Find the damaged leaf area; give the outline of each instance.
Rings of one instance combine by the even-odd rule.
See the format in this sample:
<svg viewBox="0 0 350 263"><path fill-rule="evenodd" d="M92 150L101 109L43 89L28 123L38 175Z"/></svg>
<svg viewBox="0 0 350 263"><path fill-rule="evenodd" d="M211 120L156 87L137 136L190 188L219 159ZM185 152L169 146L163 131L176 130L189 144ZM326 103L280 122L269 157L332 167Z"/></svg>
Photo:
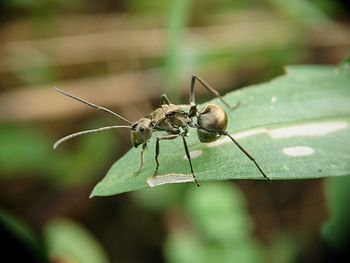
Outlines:
<svg viewBox="0 0 350 263"><path fill-rule="evenodd" d="M316 66L295 66L287 68L286 75L276 78L269 82L244 88L228 94L224 97L232 106L239 102L243 105L235 110L229 110L216 99L209 102L218 104L226 110L229 120L228 131L253 157L271 180L281 180L343 176L350 175L350 70L346 67ZM155 138L163 133L154 132L146 150L144 169L135 177L134 172L138 169L140 160L140 149L133 148L112 166L103 180L96 185L91 196L107 196L135 190L147 187L153 187L165 184L191 182L195 188L181 138L170 141L161 141L159 159L160 165L157 177L152 177L156 166L155 159ZM188 143L194 171L200 183L216 180L243 179L254 179L265 180L253 162L244 155L228 137L222 137L213 143L204 144L199 141L196 130L192 128L188 139ZM197 108L202 109L205 103ZM214 88L216 83L211 83Z"/></svg>

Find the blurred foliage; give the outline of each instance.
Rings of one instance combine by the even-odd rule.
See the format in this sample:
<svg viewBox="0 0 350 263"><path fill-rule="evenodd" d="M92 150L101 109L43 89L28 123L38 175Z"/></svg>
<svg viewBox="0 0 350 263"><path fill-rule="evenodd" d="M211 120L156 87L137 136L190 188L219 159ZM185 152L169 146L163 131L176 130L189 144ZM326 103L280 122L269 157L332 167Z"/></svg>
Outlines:
<svg viewBox="0 0 350 263"><path fill-rule="evenodd" d="M0 147L0 179L6 179L36 174L48 180L60 183L69 184L73 183L78 184L90 180L99 171L104 167L105 161L110 156L113 151L113 145L116 140L112 133L105 133L101 136L83 136L79 142L77 148L74 152L70 153L64 150L65 146L61 146L59 150L53 151L52 146L55 141L44 132L36 128L20 125L3 125L0 129L0 143L2 147ZM101 125L101 121L92 121L86 127L87 129Z"/></svg>
<svg viewBox="0 0 350 263"><path fill-rule="evenodd" d="M33 48L28 48L28 52L30 49L30 56L25 56L21 55L12 57L8 62L9 66L14 68L19 67L19 68L23 67L27 69L23 70L20 70L16 75L19 80L20 81L28 85L33 85L41 83L45 83L51 81L57 80L58 79L57 75L57 71L52 67L51 58L45 54Z"/></svg>
<svg viewBox="0 0 350 263"><path fill-rule="evenodd" d="M181 228L174 231L169 235L165 244L165 251L168 262L216 262L219 258L221 262L263 262L264 254L263 248L259 242L252 237L252 223L246 211L243 197L237 188L232 185L222 183L206 184L200 192L195 187L189 188L185 196L184 206L189 217L196 231L195 232Z"/></svg>
<svg viewBox="0 0 350 263"><path fill-rule="evenodd" d="M178 88L180 81L180 74L184 67L191 64L189 59L185 55L183 43L185 43L184 39L185 35L185 30L187 26L192 5L192 0L177 0L172 3L171 11L169 15L168 28L167 30L168 34L168 41L167 46L168 48L165 59L165 70L167 82L167 93L174 103L179 103L179 99L180 93Z"/></svg>
<svg viewBox="0 0 350 263"><path fill-rule="evenodd" d="M169 11L169 7L171 6L171 2L178 2L177 0L173 1L163 1L157 0L151 1L133 0L129 0L127 1L122 1L125 3L123 3L127 10L130 10L130 12L143 13L161 14L165 12Z"/></svg>
<svg viewBox="0 0 350 263"><path fill-rule="evenodd" d="M77 8L83 5L83 1L79 0L75 1L63 0L48 0L50 1L44 0L4 0L4 5L7 9L30 15L33 19L41 19L50 17L58 14L55 12L64 9L72 9Z"/></svg>
<svg viewBox="0 0 350 263"><path fill-rule="evenodd" d="M279 11L286 16L288 16L296 21L302 21L321 22L326 20L327 16L320 10L318 6L308 0L296 0L292 1L278 0L270 0L271 4L273 5L275 9Z"/></svg>
<svg viewBox="0 0 350 263"><path fill-rule="evenodd" d="M57 218L47 223L43 231L43 237L39 238L24 222L4 211L0 209L0 224L1 236L0 238L4 256L14 262L41 262L82 263L105 263L109 262L106 252L90 233L81 225L66 218ZM15 244L18 253L10 255ZM5 229L1 229L4 225Z"/></svg>
<svg viewBox="0 0 350 263"><path fill-rule="evenodd" d="M192 221L205 240L221 243L225 243L233 245L237 243L246 242L247 238L251 235L252 227L252 223L249 217L246 213L244 198L237 188L231 185L221 184L210 184L203 186L203 191L197 191L197 189L193 187L189 189L185 202L185 207L189 214Z"/></svg>
<svg viewBox="0 0 350 263"><path fill-rule="evenodd" d="M152 189L141 190L133 193L134 200L148 210L169 216L170 233L167 237L164 246L166 261L171 263L184 262L216 262L219 258L221 262L274 262L278 263L285 262L295 262L300 249L300 245L295 235L286 231L274 235L268 247L262 243L254 236L254 223L247 210L245 198L237 186L227 182L208 182L201 187L200 192L196 187L189 185L170 185Z"/></svg>
<svg viewBox="0 0 350 263"><path fill-rule="evenodd" d="M286 263L292 263L297 262L298 257L302 250L302 245L301 243L293 232L286 229L283 229L281 232L273 235L272 240L266 252L269 258L268 262L279 263L281 262Z"/></svg>
<svg viewBox="0 0 350 263"><path fill-rule="evenodd" d="M187 187L191 187L193 186L177 184L175 185L166 185L163 187L157 187L152 189L148 188L133 192L133 199L139 204L146 209L158 213L165 213L163 212L172 208L175 208L182 199Z"/></svg>
<svg viewBox="0 0 350 263"><path fill-rule="evenodd" d="M326 240L333 246L339 249L343 249L347 246L350 239L350 216L349 212L350 188L350 177L331 178L327 179L326 188L326 192L328 199L328 204L330 208L330 217L328 221L323 225L322 233Z"/></svg>
<svg viewBox="0 0 350 263"><path fill-rule="evenodd" d="M323 249L306 238L306 234L297 228L286 228L276 217L276 207L267 205L260 208L247 206L257 188L250 189L243 195L239 188L231 183L205 183L199 190L191 184L165 186L110 198L88 200L86 196L72 200L63 186L70 185L72 192L79 194L78 185L95 181L126 148L125 138L112 132L82 137L53 151L52 146L56 139L82 128L95 128L105 124L105 120L76 121L73 129L66 116L57 132L50 123L23 122L15 120L10 124L0 123L0 183L3 190L2 197L14 199L0 201L10 212L17 211L24 222L4 211L0 210L0 225L19 242L11 244L5 235L0 234L0 239L18 252L23 243L30 250L37 262L46 262L48 253L52 262L69 263L107 263L112 254L111 262L149 262L137 245L142 243L142 237L148 236L147 242L159 246L148 253L163 253L166 262L296 262L304 255L304 262L316 260L309 256L308 242L322 257ZM163 91L176 101L180 98L179 83L182 78L188 79L191 73L201 71L213 73L218 83L224 75L229 82L223 85L231 89L267 80L282 73L285 64L308 63L334 63L347 47L345 42L334 39L322 47L308 32L310 26L332 23L335 27L348 27L350 4L345 0L297 0L293 1L273 0L224 0L160 1L126 0L122 1L16 0L0 1L1 39L6 44L23 40L22 52L15 53L7 62L8 67L0 73L8 81L0 84L0 88L9 91L20 91L24 84L29 91L34 85L43 84L52 87L52 82L68 81L74 78L86 81L87 77L108 75L133 70L143 72L152 67L159 67L167 80ZM99 18L98 13L113 16L124 31L128 29L122 17L135 18L129 25L134 30L148 25L150 16L155 21L152 27L166 30L166 52L153 58L140 59L137 52L123 51L121 61L111 61L101 53L101 60L85 65L80 61L65 65L55 63L55 58L47 54L45 47L41 49L31 45L31 40L89 34L91 28L107 21ZM255 39L249 43L244 42L232 47L230 43L220 46L219 39L210 39L206 44L199 36L189 36L185 33L189 27L201 30L219 25L240 25L242 18L249 20L254 12L261 12L281 27L269 28L272 38L262 41ZM324 238L333 246L340 248L349 244L349 217L347 213L349 179L345 177L326 181L326 190L331 214L322 231ZM261 219L269 221L273 229L263 229L269 236L263 241L258 232ZM264 21L256 21L258 25L254 32L241 28L243 36L254 36L258 30L265 29ZM32 191L22 191L21 182L28 179L39 186ZM60 215L73 214L77 221L89 223L84 225L64 218L56 219ZM88 20L81 28L71 30L79 19L85 16ZM126 260L121 261L116 251L132 251ZM49 182L52 188L49 194L40 188L43 181ZM135 231L131 226L137 225L147 221L144 231ZM42 239L31 228L34 224L44 233ZM267 219L256 214L259 209L266 211ZM306 224L309 219L299 220L292 218L299 225ZM39 198L24 196L37 190ZM6 39L7 31L14 32L14 39ZM30 105L23 103L19 110L25 111ZM99 241L90 235L90 231L98 233ZM132 111L133 105L129 105L120 111ZM272 198L276 192L272 192L260 199ZM115 218L125 223L120 226L114 223ZM84 45L77 37L76 47ZM73 24L66 26L63 22L67 19ZM156 243L159 236L164 239L162 243ZM292 211L297 207L284 204ZM15 195L6 193L15 188ZM125 40L117 37L117 43ZM101 245L110 249L105 252ZM30 262L28 257L21 262ZM113 211L114 218L108 218ZM98 31L91 34L106 33Z"/></svg>
<svg viewBox="0 0 350 263"><path fill-rule="evenodd" d="M36 169L47 169L46 163L48 163L47 157L49 157L51 152L50 141L43 133L34 128L23 126L2 126L0 130L0 139L2 147L0 149L0 166L2 177L8 176L12 173L21 172Z"/></svg>
<svg viewBox="0 0 350 263"><path fill-rule="evenodd" d="M56 219L48 223L45 228L45 232L44 236L50 256L53 262L72 263L74 262L79 263L105 263L109 262L106 254L104 250L91 234L80 225L68 219L60 218L61 219Z"/></svg>

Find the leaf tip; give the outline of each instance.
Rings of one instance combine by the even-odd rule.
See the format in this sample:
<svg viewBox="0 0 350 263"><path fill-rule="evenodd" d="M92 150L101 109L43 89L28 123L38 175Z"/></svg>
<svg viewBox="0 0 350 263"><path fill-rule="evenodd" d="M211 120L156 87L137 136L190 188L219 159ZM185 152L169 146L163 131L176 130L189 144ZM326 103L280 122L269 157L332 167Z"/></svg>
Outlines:
<svg viewBox="0 0 350 263"><path fill-rule="evenodd" d="M96 188L97 188L99 184L97 184L93 189L89 196L89 199L92 199L94 197L99 196L99 194Z"/></svg>

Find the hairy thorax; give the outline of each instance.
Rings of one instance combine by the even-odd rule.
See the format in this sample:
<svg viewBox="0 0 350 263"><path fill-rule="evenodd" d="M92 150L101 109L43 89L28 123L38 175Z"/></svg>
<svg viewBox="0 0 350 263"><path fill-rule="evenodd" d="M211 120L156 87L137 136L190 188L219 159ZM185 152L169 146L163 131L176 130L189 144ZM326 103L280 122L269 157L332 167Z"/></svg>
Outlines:
<svg viewBox="0 0 350 263"><path fill-rule="evenodd" d="M166 133L175 134L180 133L181 129L186 128L192 122L191 118L189 118L188 114L180 105L176 105L172 104L168 105L165 104L148 115L147 117L151 119L155 124L155 130L162 130L168 132Z"/></svg>

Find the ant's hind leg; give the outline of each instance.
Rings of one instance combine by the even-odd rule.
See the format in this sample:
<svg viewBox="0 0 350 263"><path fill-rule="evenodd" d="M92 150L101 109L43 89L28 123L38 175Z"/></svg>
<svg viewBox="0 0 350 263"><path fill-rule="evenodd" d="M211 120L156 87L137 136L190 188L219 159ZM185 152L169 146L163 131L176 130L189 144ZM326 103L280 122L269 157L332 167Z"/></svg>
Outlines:
<svg viewBox="0 0 350 263"><path fill-rule="evenodd" d="M203 86L205 88L221 101L225 106L232 110L237 109L239 106L240 105L238 101L238 103L235 104L237 105L232 106L222 98L222 96L213 88L207 83L199 77L197 75L193 75L191 81L190 101L190 105L196 105L195 98L195 83L197 79Z"/></svg>
<svg viewBox="0 0 350 263"><path fill-rule="evenodd" d="M235 143L238 148L252 161L263 176L266 180L271 181L271 180L265 173L258 164L253 156L250 155L247 150L244 149L230 134L226 132L221 132L222 135L226 135L227 136L231 139L233 143Z"/></svg>

